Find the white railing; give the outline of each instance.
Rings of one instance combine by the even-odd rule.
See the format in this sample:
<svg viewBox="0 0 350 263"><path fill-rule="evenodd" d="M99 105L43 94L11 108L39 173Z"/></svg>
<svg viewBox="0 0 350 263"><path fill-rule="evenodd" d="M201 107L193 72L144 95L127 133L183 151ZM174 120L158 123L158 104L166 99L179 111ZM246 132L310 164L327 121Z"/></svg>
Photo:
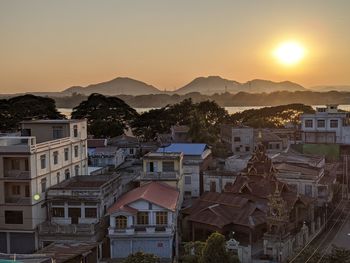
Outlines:
<svg viewBox="0 0 350 263"><path fill-rule="evenodd" d="M49 141L36 144L30 146L31 151L38 151L49 148L48 149L61 146L61 145L65 145L70 143L71 142L71 138L70 137L67 137L59 139Z"/></svg>

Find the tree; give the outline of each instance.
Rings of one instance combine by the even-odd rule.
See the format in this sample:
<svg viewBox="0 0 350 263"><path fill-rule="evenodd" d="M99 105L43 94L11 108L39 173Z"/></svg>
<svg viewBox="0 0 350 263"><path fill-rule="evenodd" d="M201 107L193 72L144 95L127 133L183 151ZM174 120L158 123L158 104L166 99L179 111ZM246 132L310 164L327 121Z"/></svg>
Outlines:
<svg viewBox="0 0 350 263"><path fill-rule="evenodd" d="M241 123L248 126L255 128L283 128L286 123L290 122L295 126L299 124L300 120L299 118L301 114L306 113L315 113L311 106L307 106L302 104L290 104L288 105L284 105L272 107L266 107L259 109L253 109L247 110L233 114L231 118L233 122Z"/></svg>
<svg viewBox="0 0 350 263"><path fill-rule="evenodd" d="M19 96L8 99L4 99L0 100L0 130L5 132L18 130L20 122L27 119L33 120L38 119L65 119L64 115L60 114L57 109L54 100L50 98L43 97L31 95L27 95Z"/></svg>
<svg viewBox="0 0 350 263"><path fill-rule="evenodd" d="M231 121L230 116L226 110L222 108L212 101L206 101L194 104L190 98L184 100L179 103L172 105L168 105L162 108L149 111L142 114L134 121L132 125L134 133L142 139L145 140L155 140L158 134L169 133L172 125L186 125L190 128L189 133L192 138L193 142L198 142L211 144L219 140L220 129L220 125Z"/></svg>
<svg viewBox="0 0 350 263"><path fill-rule="evenodd" d="M160 261L160 259L156 256L152 254L149 254L141 252L137 252L137 253L129 255L123 262L124 263L159 263Z"/></svg>
<svg viewBox="0 0 350 263"><path fill-rule="evenodd" d="M86 118L88 122L88 132L98 138L112 137L120 135L124 133L124 130L130 127L131 123L137 118L138 114L135 110L128 105L122 100L116 97L107 97L103 95L94 93L89 96L86 100L81 102L78 106L73 109L72 116L73 119L77 119Z"/></svg>
<svg viewBox="0 0 350 263"><path fill-rule="evenodd" d="M201 257L201 263L210 263L227 262L231 262L232 260L229 254L226 250L226 242L225 237L221 234L217 232L213 232L208 238Z"/></svg>
<svg viewBox="0 0 350 263"><path fill-rule="evenodd" d="M189 242L185 244L184 249L184 255L181 259L182 262L185 263L200 263L201 255L202 257L203 250L206 244L205 242L197 241L193 242Z"/></svg>

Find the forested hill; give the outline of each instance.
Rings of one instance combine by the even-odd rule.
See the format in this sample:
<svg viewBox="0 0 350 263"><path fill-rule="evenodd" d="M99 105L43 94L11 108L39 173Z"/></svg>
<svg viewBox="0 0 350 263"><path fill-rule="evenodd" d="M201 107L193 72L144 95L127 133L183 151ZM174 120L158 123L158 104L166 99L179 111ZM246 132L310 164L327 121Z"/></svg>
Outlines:
<svg viewBox="0 0 350 263"><path fill-rule="evenodd" d="M213 100L221 106L223 107L236 106L272 106L296 103L300 103L308 105L319 105L332 103L337 104L350 104L350 92L342 92L334 91L324 92L302 91L289 92L287 91L280 91L282 92L264 93L250 93L242 92L235 94L226 93L222 94L215 94L211 96L205 95L198 93L192 93L184 95L172 95L166 94L144 95L137 96L123 95L116 96L123 100L132 107L137 108L145 108L162 107L166 105L178 103L187 98L191 98L195 102L199 102L207 100ZM72 96L62 97L52 97L56 102L57 107L62 108L72 108L78 105L79 103L87 98L85 95L73 94Z"/></svg>

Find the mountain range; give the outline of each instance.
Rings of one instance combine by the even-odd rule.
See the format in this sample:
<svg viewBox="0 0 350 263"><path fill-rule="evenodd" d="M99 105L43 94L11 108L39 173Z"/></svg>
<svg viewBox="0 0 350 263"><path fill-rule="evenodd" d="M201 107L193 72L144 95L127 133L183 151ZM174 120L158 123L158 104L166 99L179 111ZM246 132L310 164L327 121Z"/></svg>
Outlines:
<svg viewBox="0 0 350 263"><path fill-rule="evenodd" d="M289 81L279 82L275 82L267 80L263 80L257 79L243 83L232 80L225 79L218 76L209 76L207 77L199 77L182 87L181 87L174 91L163 91L153 86L140 81L124 77L118 77L112 80L105 82L90 85L85 87L75 86L69 88L63 91L63 95L67 95L77 93L88 95L92 93L100 93L106 95L132 95L136 96L138 95L161 94L177 94L182 95L194 92L198 92L204 95L211 95L217 93L219 94L227 92L232 93L244 92L255 93L259 93L264 92L269 93L277 91L303 91L307 90L301 85Z"/></svg>

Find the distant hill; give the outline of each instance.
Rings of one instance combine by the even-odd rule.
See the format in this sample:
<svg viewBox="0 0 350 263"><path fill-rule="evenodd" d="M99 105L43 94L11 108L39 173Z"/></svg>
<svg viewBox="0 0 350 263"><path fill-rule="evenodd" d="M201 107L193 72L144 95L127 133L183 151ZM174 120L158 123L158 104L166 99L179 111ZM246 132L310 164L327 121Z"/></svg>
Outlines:
<svg viewBox="0 0 350 263"><path fill-rule="evenodd" d="M346 92L350 92L350 85L323 85L321 86L315 86L310 88L311 90L320 92L335 91Z"/></svg>
<svg viewBox="0 0 350 263"><path fill-rule="evenodd" d="M289 81L279 82L275 82L267 80L261 80L257 79L244 83L240 83L236 81L224 79L218 76L211 76L207 77L200 77L195 79L188 84L173 92L181 95L193 92L198 92L205 95L212 95L218 92L218 94L227 92L232 93L244 92L255 93L260 93L264 92L269 93L277 91L305 91L306 89L300 85Z"/></svg>
<svg viewBox="0 0 350 263"><path fill-rule="evenodd" d="M211 76L207 77L199 77L195 79L186 85L174 91L174 93L181 95L182 95L194 92L198 92L202 94L209 95L217 93L226 93L224 92L235 93L241 91L241 85L239 82L231 80L224 79L218 76Z"/></svg>
<svg viewBox="0 0 350 263"><path fill-rule="evenodd" d="M62 92L66 94L78 93L86 95L89 95L93 93L98 93L106 95L135 95L158 94L162 92L153 86L140 81L129 78L119 77L112 80L105 82L90 85L86 87L76 86L70 87Z"/></svg>
<svg viewBox="0 0 350 263"><path fill-rule="evenodd" d="M149 85L143 82L129 78L119 77L109 81L90 85L86 87L76 86L71 87L63 91L63 95L67 95L77 93L85 95L89 95L93 93L98 93L106 95L134 95L132 96L155 94L177 94L182 95L195 92L198 92L204 95L212 95L216 93L220 94L225 92L232 93L246 92L255 93L260 93L264 92L269 93L277 91L305 91L306 89L300 85L289 81L279 82L275 82L267 80L254 80L244 83L240 83L236 81L222 78L219 76L209 76L207 77L198 77L186 85L174 91L168 92L164 92L151 85Z"/></svg>
<svg viewBox="0 0 350 263"><path fill-rule="evenodd" d="M254 79L256 80L249 81L241 85L243 87L242 91L252 93L264 93L262 92L269 93L279 91L287 91L291 92L296 91L306 91L307 89L300 85L296 83L288 81L279 82L275 82L267 80L266 80Z"/></svg>

